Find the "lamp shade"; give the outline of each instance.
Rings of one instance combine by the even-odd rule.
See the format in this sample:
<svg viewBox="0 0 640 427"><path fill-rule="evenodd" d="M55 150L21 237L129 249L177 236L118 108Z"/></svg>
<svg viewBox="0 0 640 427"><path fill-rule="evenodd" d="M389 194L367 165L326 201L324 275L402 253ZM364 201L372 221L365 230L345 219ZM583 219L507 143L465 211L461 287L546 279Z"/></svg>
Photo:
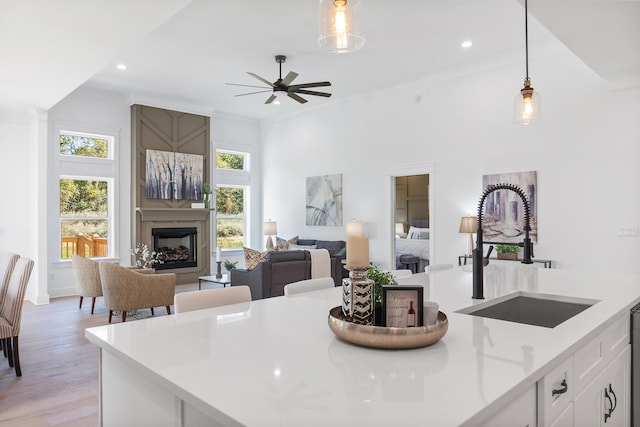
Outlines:
<svg viewBox="0 0 640 427"><path fill-rule="evenodd" d="M516 96L514 102L514 115L513 119L514 123L525 125L537 122L541 119L541 101L540 94L531 87L526 85Z"/></svg>
<svg viewBox="0 0 640 427"><path fill-rule="evenodd" d="M346 236L363 236L364 231L363 228L363 223L359 221L354 220L352 221L347 222L346 227Z"/></svg>
<svg viewBox="0 0 640 427"><path fill-rule="evenodd" d="M276 235L277 233L277 223L278 222L269 220L264 222L264 235L269 235L267 236Z"/></svg>
<svg viewBox="0 0 640 427"><path fill-rule="evenodd" d="M476 232L478 226L477 219L476 217L472 216L465 216L467 217L462 217L460 224L459 231L459 233L472 233Z"/></svg>
<svg viewBox="0 0 640 427"><path fill-rule="evenodd" d="M399 235L405 234L404 233L404 227L403 223L396 223L395 226L395 233Z"/></svg>
<svg viewBox="0 0 640 427"><path fill-rule="evenodd" d="M320 0L319 5L319 29L318 46L322 49L330 52L339 53L343 53L352 52L361 48L365 41L360 13L360 0Z"/></svg>

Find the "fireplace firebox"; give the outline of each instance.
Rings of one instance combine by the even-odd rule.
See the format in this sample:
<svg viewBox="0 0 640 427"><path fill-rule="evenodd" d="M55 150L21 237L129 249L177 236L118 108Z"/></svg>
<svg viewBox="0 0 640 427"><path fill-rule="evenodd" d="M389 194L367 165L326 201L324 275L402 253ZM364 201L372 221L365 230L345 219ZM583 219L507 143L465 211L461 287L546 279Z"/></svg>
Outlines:
<svg viewBox="0 0 640 427"><path fill-rule="evenodd" d="M157 254L157 259L163 262L154 264L154 268L158 270L193 267L197 267L197 227L177 227L175 228L152 228L151 232L153 239L153 249Z"/></svg>

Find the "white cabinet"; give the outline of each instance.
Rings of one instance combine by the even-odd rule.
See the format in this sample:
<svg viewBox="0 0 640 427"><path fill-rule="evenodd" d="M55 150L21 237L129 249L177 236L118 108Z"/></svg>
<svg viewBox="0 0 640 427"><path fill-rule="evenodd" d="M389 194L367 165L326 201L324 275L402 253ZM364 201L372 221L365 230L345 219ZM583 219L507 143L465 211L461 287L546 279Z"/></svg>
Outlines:
<svg viewBox="0 0 640 427"><path fill-rule="evenodd" d="M594 381L577 396L574 403L574 418L576 426L592 427L629 427L630 403L630 348L628 344L624 351L613 360Z"/></svg>
<svg viewBox="0 0 640 427"><path fill-rule="evenodd" d="M630 364L629 315L621 316L603 332L582 347L538 381L538 425L557 427L564 426L587 427L629 427L630 419Z"/></svg>
<svg viewBox="0 0 640 427"><path fill-rule="evenodd" d="M494 416L487 422L482 425L485 427L536 427L536 386L534 385L509 404Z"/></svg>

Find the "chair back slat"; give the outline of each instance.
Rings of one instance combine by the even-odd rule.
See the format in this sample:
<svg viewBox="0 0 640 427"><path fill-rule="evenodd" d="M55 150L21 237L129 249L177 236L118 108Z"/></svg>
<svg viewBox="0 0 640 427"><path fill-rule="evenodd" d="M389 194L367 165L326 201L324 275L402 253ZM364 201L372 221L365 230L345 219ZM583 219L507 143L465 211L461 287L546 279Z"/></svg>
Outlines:
<svg viewBox="0 0 640 427"><path fill-rule="evenodd" d="M14 253L6 252L0 252L0 308L4 302L4 298L6 294L12 272L18 259L19 259L19 255Z"/></svg>
<svg viewBox="0 0 640 427"><path fill-rule="evenodd" d="M13 331L13 336L17 336L19 333L23 302L25 293L34 264L33 260L21 256L16 263L11 276L5 297L5 302L2 306L0 313L0 317L4 318L12 327Z"/></svg>
<svg viewBox="0 0 640 427"><path fill-rule="evenodd" d="M229 287L203 290L179 293L174 296L174 307L176 313L180 313L227 305L247 302L251 302L251 292L249 286L233 286Z"/></svg>

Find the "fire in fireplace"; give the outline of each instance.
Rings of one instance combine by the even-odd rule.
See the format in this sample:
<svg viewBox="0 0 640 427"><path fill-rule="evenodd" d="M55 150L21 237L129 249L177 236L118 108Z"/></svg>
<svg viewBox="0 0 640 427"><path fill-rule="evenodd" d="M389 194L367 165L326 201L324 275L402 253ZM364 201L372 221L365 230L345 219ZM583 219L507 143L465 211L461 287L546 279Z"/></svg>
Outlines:
<svg viewBox="0 0 640 427"><path fill-rule="evenodd" d="M179 227L177 228L152 228L153 246L153 250L158 254L157 257L162 263L153 264L156 270L192 267L197 267L197 227Z"/></svg>

